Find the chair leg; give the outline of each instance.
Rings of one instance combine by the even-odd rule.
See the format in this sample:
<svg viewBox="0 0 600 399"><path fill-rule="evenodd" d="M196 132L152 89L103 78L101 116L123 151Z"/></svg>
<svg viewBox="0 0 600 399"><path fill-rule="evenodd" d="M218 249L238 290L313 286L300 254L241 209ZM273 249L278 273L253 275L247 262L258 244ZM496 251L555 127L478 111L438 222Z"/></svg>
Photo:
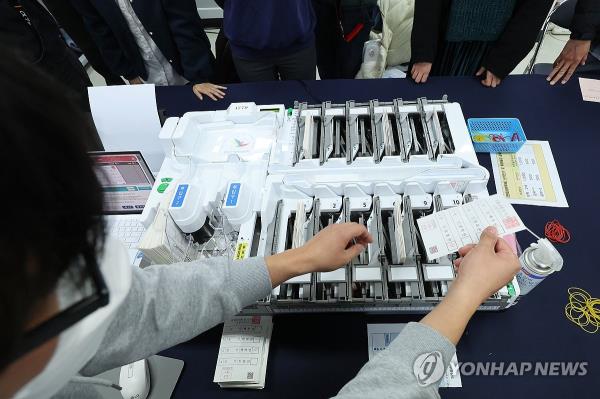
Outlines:
<svg viewBox="0 0 600 399"><path fill-rule="evenodd" d="M533 74L533 68L537 59L539 52L544 41L545 35L547 31L550 20L551 12L546 18L538 36L536 43L534 46L534 51L533 55L524 72L526 74Z"/></svg>

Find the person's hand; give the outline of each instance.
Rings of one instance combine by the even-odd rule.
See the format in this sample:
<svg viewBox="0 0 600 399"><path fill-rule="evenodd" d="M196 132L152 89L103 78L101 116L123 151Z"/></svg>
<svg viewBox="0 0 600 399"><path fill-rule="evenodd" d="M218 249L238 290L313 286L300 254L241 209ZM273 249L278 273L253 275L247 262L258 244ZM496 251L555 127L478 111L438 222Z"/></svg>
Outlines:
<svg viewBox="0 0 600 399"><path fill-rule="evenodd" d="M480 304L509 282L520 269L519 261L506 241L498 237L496 229L488 226L482 233L479 243L475 245L469 245L459 249L459 258L454 262L457 269L457 276L451 285L447 295L431 312L422 319L421 323L431 327L456 345L461 337L468 322Z"/></svg>
<svg viewBox="0 0 600 399"><path fill-rule="evenodd" d="M554 63L552 72L550 74L547 78L551 85L555 85L558 81L562 79L561 84L565 84L571 77L578 66L585 65L591 45L591 41L587 40L576 40L570 39L566 44Z"/></svg>
<svg viewBox="0 0 600 399"><path fill-rule="evenodd" d="M128 80L130 85L143 84L144 84L144 82L141 77L138 77Z"/></svg>
<svg viewBox="0 0 600 399"><path fill-rule="evenodd" d="M310 265L309 268L311 272L325 272L335 270L348 263L366 249L367 244L373 241L372 237L369 233L365 226L357 223L343 223L330 225L318 233L300 249L304 251Z"/></svg>
<svg viewBox="0 0 600 399"><path fill-rule="evenodd" d="M484 86L494 88L500 85L502 79L498 78L495 74L488 70L484 67L481 67L476 74L477 78L478 77L485 75L481 82Z"/></svg>
<svg viewBox="0 0 600 399"><path fill-rule="evenodd" d="M193 90L194 94L201 100L203 100L203 95L209 96L212 100L216 101L223 98L226 92L222 91L228 88L210 83L203 83L201 84L193 84Z"/></svg>
<svg viewBox="0 0 600 399"><path fill-rule="evenodd" d="M266 264L274 287L293 277L307 273L316 272L325 272L335 270L350 262L353 258L359 255L373 239L364 226L356 223L344 223L331 225L322 230L303 246L299 248L289 250L266 258Z"/></svg>
<svg viewBox="0 0 600 399"><path fill-rule="evenodd" d="M520 263L512 249L504 239L498 237L496 229L488 226L482 233L479 243L475 245L469 245L459 249L459 258L454 262L457 272L457 276L450 289L461 295L472 297L476 307L512 280L512 279L520 269Z"/></svg>
<svg viewBox="0 0 600 399"><path fill-rule="evenodd" d="M431 71L432 63L424 62L419 63L415 63L412 67L411 72L412 79L417 83L425 83L427 80Z"/></svg>

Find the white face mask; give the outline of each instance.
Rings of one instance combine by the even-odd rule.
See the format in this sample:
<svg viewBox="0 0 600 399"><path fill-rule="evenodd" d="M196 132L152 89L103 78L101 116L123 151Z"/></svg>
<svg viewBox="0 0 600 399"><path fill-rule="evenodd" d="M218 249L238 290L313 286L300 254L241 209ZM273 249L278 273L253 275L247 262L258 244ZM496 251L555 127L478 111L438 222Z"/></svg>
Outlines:
<svg viewBox="0 0 600 399"><path fill-rule="evenodd" d="M62 333L59 337L58 344L51 359L42 372L19 390L15 395L15 399L30 399L47 398L53 396L68 382L70 378L77 374L90 359L94 356L100 345L107 329L120 305L129 291L131 284L131 268L127 252L120 242L107 236L105 244L104 254L100 267L109 292L109 304L97 310Z"/></svg>

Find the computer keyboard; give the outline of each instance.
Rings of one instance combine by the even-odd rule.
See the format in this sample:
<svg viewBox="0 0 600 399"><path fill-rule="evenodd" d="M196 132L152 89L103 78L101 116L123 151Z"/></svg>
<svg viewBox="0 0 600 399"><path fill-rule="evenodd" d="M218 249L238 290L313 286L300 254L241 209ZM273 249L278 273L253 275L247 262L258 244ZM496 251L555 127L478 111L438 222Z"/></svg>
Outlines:
<svg viewBox="0 0 600 399"><path fill-rule="evenodd" d="M114 218L116 219L109 218L108 223L108 230L110 234L122 241L127 248L137 248L140 241L145 230L144 226L139 221L138 217L133 217L129 218L125 217Z"/></svg>

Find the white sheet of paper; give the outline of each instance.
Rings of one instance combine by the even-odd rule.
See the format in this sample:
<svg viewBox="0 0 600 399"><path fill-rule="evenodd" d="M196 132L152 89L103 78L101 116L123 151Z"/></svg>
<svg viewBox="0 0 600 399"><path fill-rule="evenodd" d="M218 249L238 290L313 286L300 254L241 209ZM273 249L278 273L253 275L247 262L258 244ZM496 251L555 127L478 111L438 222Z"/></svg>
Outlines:
<svg viewBox="0 0 600 399"><path fill-rule="evenodd" d="M600 80L594 79L583 78L579 78L579 82L582 94L583 100L585 101L596 102L600 103Z"/></svg>
<svg viewBox="0 0 600 399"><path fill-rule="evenodd" d="M427 259L435 259L456 252L460 248L468 244L478 243L482 231L489 226L495 226L500 236L527 229L510 203L498 194L472 202L428 215L417 220L419 228L427 254Z"/></svg>
<svg viewBox="0 0 600 399"><path fill-rule="evenodd" d="M369 361L377 354L387 348L390 344L400 333L407 323L391 323L389 324L367 324L368 342L368 349ZM440 388L451 387L462 387L462 383L459 366L456 353L453 356L449 365L440 384Z"/></svg>
<svg viewBox="0 0 600 399"><path fill-rule="evenodd" d="M569 207L567 201L549 142L530 140L515 154L491 154L493 172L497 193L505 197L511 203L515 204L560 207Z"/></svg>
<svg viewBox="0 0 600 399"><path fill-rule="evenodd" d="M215 373L213 381L218 383L223 388L245 388L260 389L264 388L269 347L273 325L271 316L236 316L224 324Z"/></svg>
<svg viewBox="0 0 600 399"><path fill-rule="evenodd" d="M152 172L157 174L164 159L164 151L161 146L158 137L161 127L157 109L155 86L151 83L141 85L99 86L88 88L89 99L93 120L106 151L141 151Z"/></svg>

